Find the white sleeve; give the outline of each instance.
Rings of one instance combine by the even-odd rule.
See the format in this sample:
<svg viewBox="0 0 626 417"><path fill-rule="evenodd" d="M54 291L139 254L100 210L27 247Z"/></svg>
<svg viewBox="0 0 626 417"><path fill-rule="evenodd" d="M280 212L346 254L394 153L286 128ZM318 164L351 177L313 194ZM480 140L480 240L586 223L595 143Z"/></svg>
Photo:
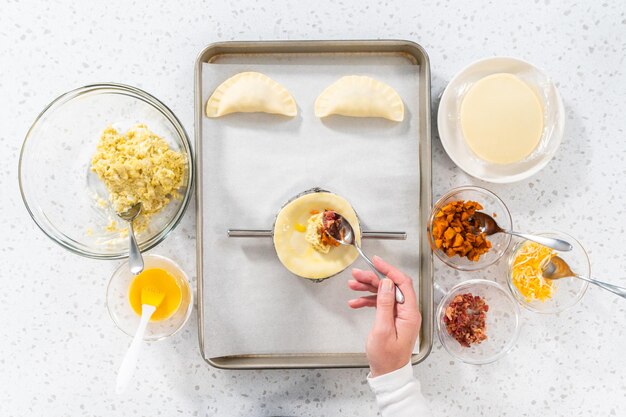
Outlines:
<svg viewBox="0 0 626 417"><path fill-rule="evenodd" d="M420 390L420 383L413 375L413 370L410 362L403 367L393 372L372 378L370 373L367 378L370 387L376 396L380 411L382 417L431 417L431 412L427 403Z"/></svg>

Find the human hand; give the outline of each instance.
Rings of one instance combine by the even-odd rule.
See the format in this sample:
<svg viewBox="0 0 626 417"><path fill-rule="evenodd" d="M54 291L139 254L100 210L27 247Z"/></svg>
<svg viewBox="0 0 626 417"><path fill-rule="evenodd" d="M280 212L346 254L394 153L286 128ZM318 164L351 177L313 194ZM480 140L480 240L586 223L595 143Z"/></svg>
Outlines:
<svg viewBox="0 0 626 417"><path fill-rule="evenodd" d="M366 347L366 352L370 367L372 377L376 377L399 369L406 365L412 354L421 325L421 316L418 307L412 279L375 255L373 262L377 270L384 274L387 278L380 281L374 272L356 269L352 271L353 280L349 280L348 285L353 291L368 291L376 295L364 296L348 301L350 308L376 307L376 318L372 329L369 334ZM405 297L405 303L396 305L394 283L400 288Z"/></svg>

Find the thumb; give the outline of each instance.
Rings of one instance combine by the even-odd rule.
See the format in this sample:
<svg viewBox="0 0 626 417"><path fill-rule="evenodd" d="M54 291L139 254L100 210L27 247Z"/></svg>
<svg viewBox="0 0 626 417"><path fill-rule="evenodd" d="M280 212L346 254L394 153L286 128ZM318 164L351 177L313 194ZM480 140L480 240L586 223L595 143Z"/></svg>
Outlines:
<svg viewBox="0 0 626 417"><path fill-rule="evenodd" d="M394 284L392 280L387 277L379 282L379 286L377 294L377 301L376 316L374 326L374 330L378 332L385 333L395 329L395 324L394 310L395 302L395 297Z"/></svg>

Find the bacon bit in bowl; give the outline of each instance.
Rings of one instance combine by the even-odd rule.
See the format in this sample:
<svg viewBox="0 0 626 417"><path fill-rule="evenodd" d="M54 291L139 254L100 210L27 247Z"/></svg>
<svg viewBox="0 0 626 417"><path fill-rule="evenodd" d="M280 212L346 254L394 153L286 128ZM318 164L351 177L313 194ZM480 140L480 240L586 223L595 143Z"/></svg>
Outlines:
<svg viewBox="0 0 626 417"><path fill-rule="evenodd" d="M454 357L466 363L473 364L484 364L493 362L506 355L515 344L520 330L519 305L509 290L494 281L485 279L470 279L459 283L450 289L441 300L437 308L435 319L438 337L444 349Z"/></svg>
<svg viewBox="0 0 626 417"><path fill-rule="evenodd" d="M483 206L479 203L474 201L454 201L449 203L439 210L433 219L432 228L432 235L436 249L443 251L448 257L459 256L475 262L492 247L491 243L483 232L476 233L477 227L472 217L476 211L482 210Z"/></svg>
<svg viewBox="0 0 626 417"><path fill-rule="evenodd" d="M464 347L469 347L473 344L478 344L487 339L485 320L489 307L480 296L475 296L470 293L456 295L446 308L445 313L444 320L448 333L452 336Z"/></svg>

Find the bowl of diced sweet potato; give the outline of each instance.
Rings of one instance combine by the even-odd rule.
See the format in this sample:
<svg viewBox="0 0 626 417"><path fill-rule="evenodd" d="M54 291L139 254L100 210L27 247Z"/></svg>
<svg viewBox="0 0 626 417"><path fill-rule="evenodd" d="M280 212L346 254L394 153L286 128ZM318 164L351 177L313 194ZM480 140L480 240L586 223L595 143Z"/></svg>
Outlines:
<svg viewBox="0 0 626 417"><path fill-rule="evenodd" d="M512 225L512 220L508 209L502 200L492 192L483 188L474 186L463 186L452 190L441 197L434 205L428 225L428 234L432 250L444 263L458 270L469 271L481 269L493 264L499 260L507 250L511 241L511 235L499 233L488 236L482 231L480 225L473 217L476 212L483 212L493 217L501 228L511 231Z"/></svg>

